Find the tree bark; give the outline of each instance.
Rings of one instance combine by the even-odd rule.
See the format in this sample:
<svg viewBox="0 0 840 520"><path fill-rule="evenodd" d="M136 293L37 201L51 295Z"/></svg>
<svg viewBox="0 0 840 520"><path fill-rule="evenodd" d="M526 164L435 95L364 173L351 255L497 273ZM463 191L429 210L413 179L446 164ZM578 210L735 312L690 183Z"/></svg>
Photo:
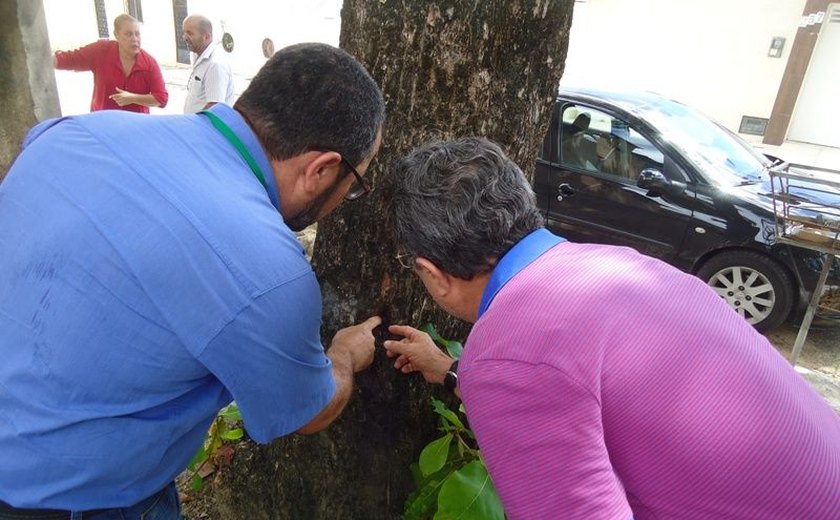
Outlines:
<svg viewBox="0 0 840 520"><path fill-rule="evenodd" d="M61 116L45 19L41 0L1 0L0 5L0 62L3 68L0 72L0 156L0 181L2 181L18 153L24 137L34 124L43 119Z"/></svg>
<svg viewBox="0 0 840 520"><path fill-rule="evenodd" d="M468 326L443 314L427 296L420 280L394 260L395 242L390 208L391 174L398 159L416 146L430 140L482 134L500 143L531 179L536 155L543 141L566 57L573 0L511 1L442 1L344 0L340 46L361 60L382 88L388 108L382 147L368 173L376 190L365 200L347 203L319 225L313 260L323 293L325 345L337 329L384 310L395 323L434 323L445 337L464 340ZM379 352L372 368L357 377L354 397L342 417L325 432L310 437L290 436L263 447L251 445L239 449L233 465L217 481L220 518L278 519L399 518L413 485L409 469L425 444L437 436L437 422L429 403L430 392L444 398L441 387L430 389L419 375L405 376L395 372L383 352Z"/></svg>

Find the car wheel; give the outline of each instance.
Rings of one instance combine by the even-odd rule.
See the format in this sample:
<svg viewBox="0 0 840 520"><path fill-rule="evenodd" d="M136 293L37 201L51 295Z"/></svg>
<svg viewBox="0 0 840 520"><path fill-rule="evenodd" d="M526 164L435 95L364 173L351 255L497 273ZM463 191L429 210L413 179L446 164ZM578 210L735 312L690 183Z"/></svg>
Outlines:
<svg viewBox="0 0 840 520"><path fill-rule="evenodd" d="M735 310L760 332L765 332L777 327L785 321L792 309L794 296L794 284L792 278L785 269L769 257L753 251L729 251L715 255L703 264L696 274L719 294Z"/></svg>

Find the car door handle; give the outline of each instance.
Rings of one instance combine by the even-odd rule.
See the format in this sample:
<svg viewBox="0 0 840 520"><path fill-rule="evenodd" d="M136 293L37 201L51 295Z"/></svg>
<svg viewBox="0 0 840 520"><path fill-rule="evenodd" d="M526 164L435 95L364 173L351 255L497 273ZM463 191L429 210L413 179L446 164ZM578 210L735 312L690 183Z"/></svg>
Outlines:
<svg viewBox="0 0 840 520"><path fill-rule="evenodd" d="M566 197L570 197L574 195L575 191L573 187L567 183L563 183L558 186L558 191L557 200L562 201Z"/></svg>

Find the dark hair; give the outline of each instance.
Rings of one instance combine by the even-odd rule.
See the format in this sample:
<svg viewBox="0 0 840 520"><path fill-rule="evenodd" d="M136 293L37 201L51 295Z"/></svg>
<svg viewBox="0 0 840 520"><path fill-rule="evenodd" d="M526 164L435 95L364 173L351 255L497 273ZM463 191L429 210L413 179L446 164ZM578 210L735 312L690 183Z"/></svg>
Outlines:
<svg viewBox="0 0 840 520"><path fill-rule="evenodd" d="M400 161L396 170L393 202L398 238L406 254L427 258L445 272L466 280L492 269L498 259L527 234L543 226L543 218L536 206L534 193L520 168L509 159L498 145L484 138L469 137L457 140L433 143L416 149Z"/></svg>
<svg viewBox="0 0 840 520"><path fill-rule="evenodd" d="M353 165L359 164L371 152L377 135L384 121L384 101L379 87L359 62L343 50L321 43L304 43L283 48L274 54L259 71L236 102L234 106L250 123L269 155L276 160L287 159L311 150L326 150L338 152Z"/></svg>

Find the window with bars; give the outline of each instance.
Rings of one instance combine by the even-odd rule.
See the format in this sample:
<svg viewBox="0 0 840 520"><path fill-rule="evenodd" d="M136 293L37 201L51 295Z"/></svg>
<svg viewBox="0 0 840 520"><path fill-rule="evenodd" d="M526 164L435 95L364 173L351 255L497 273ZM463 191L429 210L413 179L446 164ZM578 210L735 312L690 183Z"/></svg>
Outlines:
<svg viewBox="0 0 840 520"><path fill-rule="evenodd" d="M125 8L125 12L138 20L138 21L143 22L142 7L141 0L124 0Z"/></svg>

